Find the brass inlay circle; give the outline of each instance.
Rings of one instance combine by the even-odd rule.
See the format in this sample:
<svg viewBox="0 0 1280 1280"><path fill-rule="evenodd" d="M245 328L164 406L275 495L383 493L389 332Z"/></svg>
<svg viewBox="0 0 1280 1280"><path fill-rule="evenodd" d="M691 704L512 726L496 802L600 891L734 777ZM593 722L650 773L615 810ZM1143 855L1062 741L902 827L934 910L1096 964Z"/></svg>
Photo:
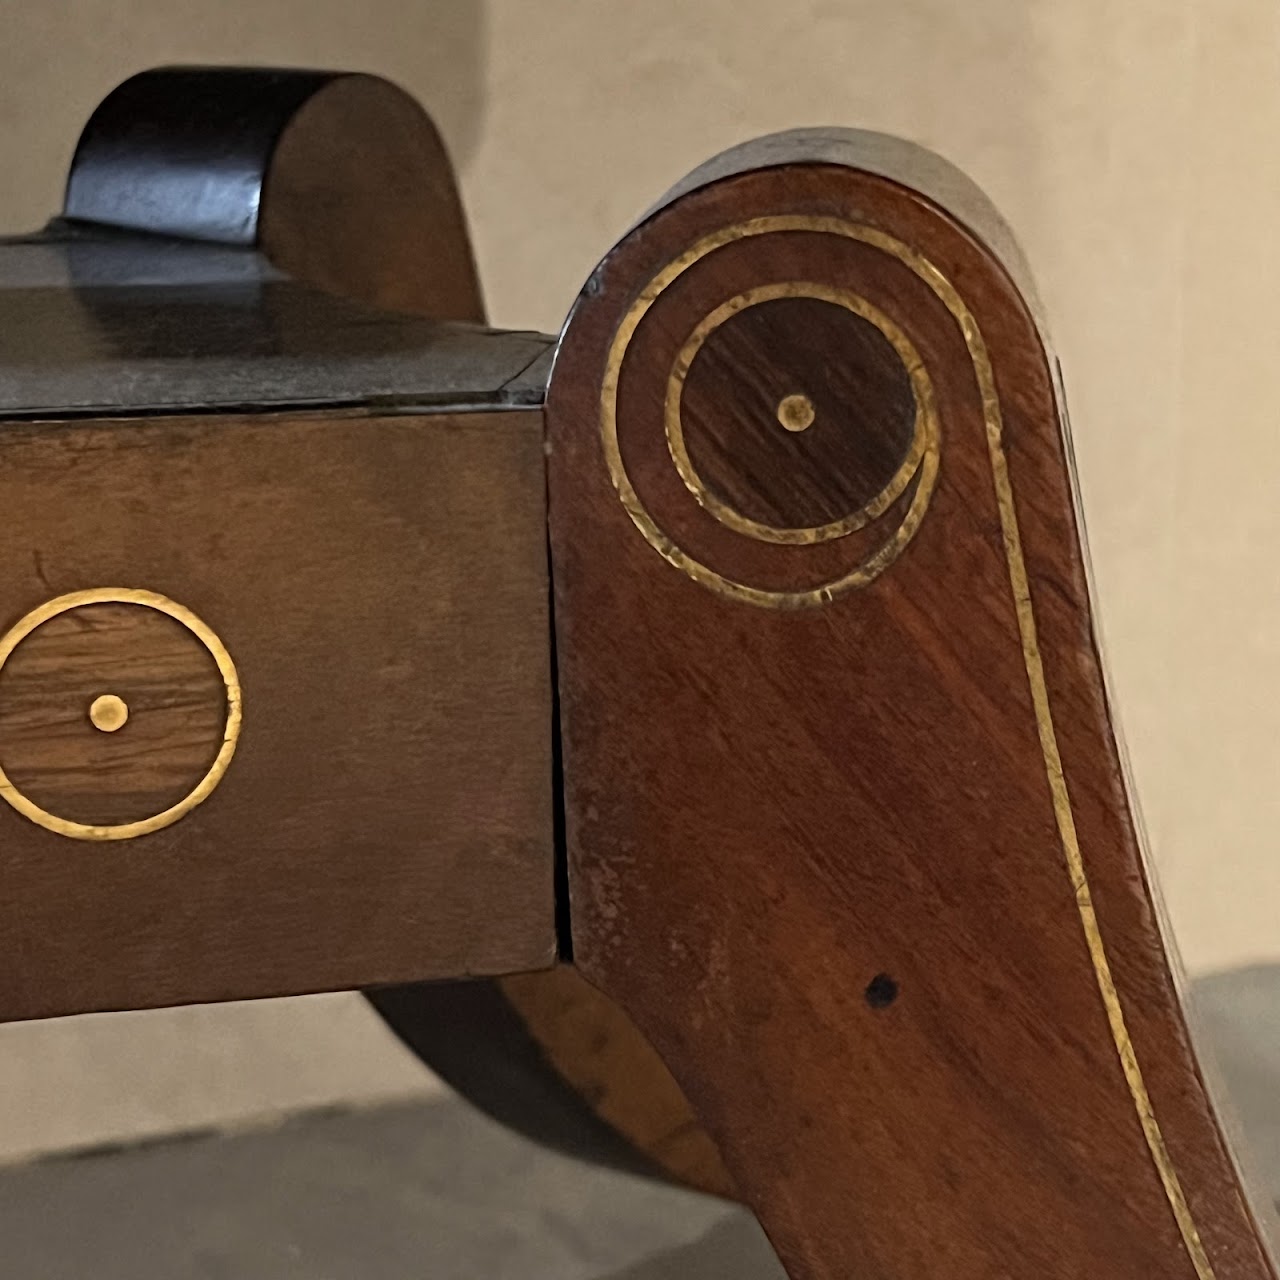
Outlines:
<svg viewBox="0 0 1280 1280"><path fill-rule="evenodd" d="M790 432L797 433L805 431L813 424L816 415L814 406L810 398L802 393L794 393L786 396L780 401L776 411L777 420L784 429Z"/></svg>
<svg viewBox="0 0 1280 1280"><path fill-rule="evenodd" d="M769 590L736 581L720 574L684 551L659 527L634 488L621 455L617 419L618 390L623 360L638 326L662 293L690 267L722 246L750 237L778 232L809 231L836 235L881 248L921 276L923 259L912 249L877 229L834 217L811 215L768 215L729 225L704 237L661 269L640 292L619 323L607 355L601 390L601 435L608 471L625 510L644 538L669 563L696 582L724 596L761 607L789 609L824 605L844 593L870 584L894 562L918 531L932 496L939 472L940 433L931 379L916 356L922 377L912 383L926 434L917 485L903 518L891 538L849 572L815 587L799 590Z"/></svg>
<svg viewBox="0 0 1280 1280"><path fill-rule="evenodd" d="M96 825L71 821L49 812L21 792L0 766L0 796L23 816L51 831L72 838L103 841L127 839L155 832L174 823L207 798L224 776L235 750L242 725L241 691L237 671L228 651L214 631L190 610L163 595L145 590L126 588L97 588L69 593L46 602L25 615L0 640L0 671L23 639L54 617L81 606L108 603L132 604L157 610L182 624L203 644L213 658L226 689L227 713L222 742L213 763L194 788L179 802L150 817L122 824ZM95 699L94 707L108 699Z"/></svg>
<svg viewBox="0 0 1280 1280"><path fill-rule="evenodd" d="M784 281L747 290L723 303L698 323L677 355L668 378L665 406L665 430L669 451L683 482L701 506L721 523L750 538L781 544L812 544L846 536L880 517L900 497L917 471L930 440L937 441L937 426L932 384L921 357L903 330L877 307L850 290L804 281ZM862 508L825 525L809 527L772 526L743 515L713 492L696 469L686 447L681 412L683 391L691 365L708 338L730 318L753 306L783 298L807 297L840 306L873 325L888 340L909 375L916 407L911 444L904 459L884 489ZM813 418L813 407L806 396L800 397L809 412L809 425Z"/></svg>
<svg viewBox="0 0 1280 1280"><path fill-rule="evenodd" d="M114 733L124 726L129 716L128 704L116 694L103 694L94 699L89 709L89 718L94 727L103 733Z"/></svg>

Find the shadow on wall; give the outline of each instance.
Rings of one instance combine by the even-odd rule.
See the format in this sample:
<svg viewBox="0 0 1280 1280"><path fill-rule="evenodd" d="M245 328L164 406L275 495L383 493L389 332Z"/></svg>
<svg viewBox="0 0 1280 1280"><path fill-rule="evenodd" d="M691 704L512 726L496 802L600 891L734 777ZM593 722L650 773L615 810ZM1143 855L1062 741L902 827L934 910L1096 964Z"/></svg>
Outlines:
<svg viewBox="0 0 1280 1280"><path fill-rule="evenodd" d="M381 0L376 4L352 4L347 0L273 0L269 3L208 5L200 0L172 0L160 7L146 0L115 0L107 24L101 0L47 0L44 4L19 6L5 16L5 40L0 49L0 169L7 177L0 189L0 234L31 232L61 207L63 186L76 139L96 105L115 85L144 68L176 64L235 64L369 71L397 82L425 106L441 130L456 167L464 172L476 152L484 126L488 15L486 0Z"/></svg>

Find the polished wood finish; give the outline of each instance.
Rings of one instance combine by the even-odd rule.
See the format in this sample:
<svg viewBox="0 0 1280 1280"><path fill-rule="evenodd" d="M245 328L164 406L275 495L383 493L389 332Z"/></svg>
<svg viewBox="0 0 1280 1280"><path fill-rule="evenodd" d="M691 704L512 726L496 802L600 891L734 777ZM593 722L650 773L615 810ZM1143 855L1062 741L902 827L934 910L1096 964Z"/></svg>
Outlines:
<svg viewBox="0 0 1280 1280"><path fill-rule="evenodd" d="M795 1280L1091 1276L1107 1280L1276 1280L1258 1229L1270 1206L1247 1201L1194 1054L1134 827L1096 651L1061 408L1019 264L983 202L945 165L880 138L824 133L766 140L695 173L606 257L572 313L541 414L545 340L347 312L332 364L367 325L423 354L423 378L378 417L369 395L317 397L327 411L188 416L148 397L131 420L69 420L22 401L0 437L0 484L11 523L0 637L0 1018L545 968L563 944L578 968L462 988L386 987L375 999L410 1044L453 1065L488 1046L488 1072L468 1075L485 1105L544 1138L740 1195L756 1209ZM257 201L218 205L227 228L115 217L121 174L166 169L178 210L226 120L188 109L149 135L106 113L79 152L63 240L105 244L101 226L221 241L237 260L202 260L194 303L277 356L308 323L282 320L275 303L307 301L278 269L345 297L444 319L481 319L470 249L439 139L397 92L369 78L277 73L240 89L271 107L225 156ZM549 464L571 936L554 930L551 713L543 459ZM138 304L133 284L72 278L95 335ZM119 830L175 804L225 764L198 804L147 835ZM109 348L122 367L174 344L162 322L140 348ZM140 586L195 612L201 630L137 597ZM522 1122L524 1099L554 1122Z"/></svg>
<svg viewBox="0 0 1280 1280"><path fill-rule="evenodd" d="M909 376L890 343L873 325L832 302L810 297L780 297L737 311L707 337L690 364L681 402L684 441L690 462L714 494L752 520L772 525L822 526L868 504L888 486L906 458L911 442L915 409ZM800 418L784 423L791 400L801 401ZM833 420L857 424L847 431L822 429Z"/></svg>
<svg viewBox="0 0 1280 1280"><path fill-rule="evenodd" d="M886 160L886 142L821 136L771 142L696 179L606 256L572 314L549 389L550 500L574 957L582 973L633 1016L685 1089L795 1280L1090 1276L1095 1280L1261 1280L1272 1275L1192 1051L1133 827L1096 651L1067 451L1049 362L1027 303L992 250ZM888 507L836 536L774 540L728 527L715 499L790 527L851 512L901 447L901 379L864 383L875 400L831 390L844 375L804 356L817 348L835 362L852 329L843 313L789 304L793 338L777 341L780 309L686 370L709 474L701 488L680 474L669 409L687 335L732 298L778 286L788 299L841 294L873 308L909 376L924 445L906 488ZM794 436L774 415L781 391L813 396L813 425ZM850 369L879 344L854 342Z"/></svg>
<svg viewBox="0 0 1280 1280"><path fill-rule="evenodd" d="M68 837L0 804L0 1017L12 1018L275 994L537 968L555 959L541 414L511 413L382 417L354 414L177 418L8 425L0 435L0 486L10 531L0 575L0 631L64 592L139 586L182 604L206 623L233 657L243 695L243 728L225 775L205 801L161 831L107 842ZM139 819L186 787L219 744L225 705L199 645L142 605L93 604L63 613L31 631L0 670L0 766L57 816L97 822ZM122 696L132 714L120 730L105 734L88 721L88 702L106 692Z"/></svg>
<svg viewBox="0 0 1280 1280"><path fill-rule="evenodd" d="M715 1194L732 1195L732 1183L717 1152L665 1065L625 1013L566 965L552 970L466 984L448 992L428 984L375 993L372 1003L407 1045L478 1106L546 1144L615 1166L660 1175ZM384 308L442 320L483 322L486 318L473 253L452 167L434 125L415 101L376 77L339 75L307 97L282 126L262 184L257 243L268 260L302 283ZM170 94L181 87L173 79L161 88Z"/></svg>
<svg viewBox="0 0 1280 1280"><path fill-rule="evenodd" d="M412 97L374 76L352 75L338 78L308 99L281 133L264 180L259 245L273 262L291 275L321 289L392 310L407 311L435 319L483 323L486 312L452 166L435 125Z"/></svg>
<svg viewBox="0 0 1280 1280"><path fill-rule="evenodd" d="M63 213L66 219L183 240L251 247L258 237L264 183L279 136L303 105L339 77L327 71L235 67L169 66L142 71L117 85L94 110L77 143L67 179Z"/></svg>
<svg viewBox="0 0 1280 1280"><path fill-rule="evenodd" d="M267 68L171 67L142 72L121 84L102 102L85 127L69 173L64 214L77 222L242 247L257 245L282 269L312 285L357 300L443 319L480 322L484 308L454 175L437 129L416 101L392 84L372 75Z"/></svg>
<svg viewBox="0 0 1280 1280"><path fill-rule="evenodd" d="M326 72L199 67L161 69L130 78L107 98L84 130L69 177L66 213L71 222L0 260L27 287L0 292L0 321L11 333L10 408L26 412L59 404L82 411L117 404L137 413L250 404L260 409L297 401L468 402L540 402L539 356L548 342L535 335L456 332L342 306L334 295L433 320L483 321L483 306L455 178L435 127L413 100L377 77ZM462 1092L507 1122L566 1150L723 1192L730 1186L714 1149L670 1075L626 1015L568 968L515 980L475 981L448 994L432 984L380 992L373 1001L399 1035ZM122 753L88 731L78 707L71 714L86 751ZM499 1058L504 1089L488 1085ZM129 799L111 797L120 812L129 811Z"/></svg>
<svg viewBox="0 0 1280 1280"><path fill-rule="evenodd" d="M237 411L261 412L295 407L346 408L376 403L389 409L540 407L552 341L544 335L453 325L373 309L284 278L254 250L186 245L145 236L65 236L61 227L48 237L0 247L0 324L7 338L0 352L0 417L114 416Z"/></svg>

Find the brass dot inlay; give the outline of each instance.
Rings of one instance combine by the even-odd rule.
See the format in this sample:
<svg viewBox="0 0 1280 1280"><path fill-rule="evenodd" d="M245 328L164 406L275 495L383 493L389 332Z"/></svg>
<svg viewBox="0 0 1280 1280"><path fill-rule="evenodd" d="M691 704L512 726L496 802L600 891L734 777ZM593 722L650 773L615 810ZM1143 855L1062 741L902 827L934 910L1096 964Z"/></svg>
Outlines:
<svg viewBox="0 0 1280 1280"><path fill-rule="evenodd" d="M785 430L796 433L802 432L812 425L815 419L815 408L809 397L803 393L789 394L781 400L777 408L777 419Z"/></svg>
<svg viewBox="0 0 1280 1280"><path fill-rule="evenodd" d="M122 728L129 718L129 708L123 699L113 694L104 694L94 699L89 709L89 718L94 727L105 733L112 733Z"/></svg>

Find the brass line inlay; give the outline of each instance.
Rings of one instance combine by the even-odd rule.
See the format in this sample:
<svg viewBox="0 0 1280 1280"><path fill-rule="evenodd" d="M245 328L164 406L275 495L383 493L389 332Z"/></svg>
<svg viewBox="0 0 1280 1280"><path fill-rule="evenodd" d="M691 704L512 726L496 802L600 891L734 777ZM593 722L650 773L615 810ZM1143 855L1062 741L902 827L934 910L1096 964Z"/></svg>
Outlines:
<svg viewBox="0 0 1280 1280"><path fill-rule="evenodd" d="M103 733L113 733L122 728L129 718L129 708L123 699L113 694L104 694L94 699L89 708L89 718L94 727Z"/></svg>
<svg viewBox="0 0 1280 1280"><path fill-rule="evenodd" d="M50 619L79 606L106 603L126 603L155 609L182 624L203 644L213 658L224 683L227 702L227 715L221 745L209 769L189 794L164 811L144 819L121 824L97 825L75 822L48 812L20 791L0 766L0 797L28 819L46 829L71 838L102 841L128 839L154 832L170 825L208 798L225 773L235 750L240 731L242 716L240 681L231 656L215 632L190 610L163 595L145 590L126 588L100 588L74 592L52 599L29 612L0 639L0 672L21 641ZM99 697L94 706L105 700Z"/></svg>
<svg viewBox="0 0 1280 1280"><path fill-rule="evenodd" d="M748 537L767 542L805 545L843 537L880 518L906 489L931 443L936 444L938 434L931 382L923 360L905 332L881 310L853 291L808 281L787 281L752 288L726 301L699 322L676 356L668 380L664 411L667 445L681 479L700 505L722 524ZM806 297L837 305L873 325L890 343L910 377L915 406L912 441L906 456L884 489L859 510L824 525L806 528L772 526L747 518L710 490L687 452L681 415L683 391L691 365L708 338L726 321L753 306L783 298ZM790 401L800 400L809 413L804 428L813 421L813 406L806 396L788 396L779 407L778 416L784 427L783 408Z"/></svg>
<svg viewBox="0 0 1280 1280"><path fill-rule="evenodd" d="M698 259L723 245L752 236L784 231L815 231L849 238L877 248L901 262L929 287L956 321L968 351L980 392L988 449L1009 579L1017 616L1021 646L1035 714L1042 757L1061 846L1096 981L1126 1084L1147 1146L1198 1280L1217 1280L1161 1131L1129 1031L1101 932L1085 868L1051 710L1012 485L1003 444L1003 417L992 364L977 321L947 277L919 251L877 228L830 217L810 215L768 215L728 226L702 239L655 276L622 319L609 353L602 391L602 433L605 456L613 482L632 521L669 562L696 579L747 602L778 608L785 593L760 592L729 582L692 561L655 527L631 486L621 462L616 433L616 397L622 357L640 319L667 285ZM936 455L925 454L925 468L931 459L936 473ZM896 552L876 572L882 572Z"/></svg>
<svg viewBox="0 0 1280 1280"><path fill-rule="evenodd" d="M988 448L1011 587L1017 615L1024 662L1034 706L1041 751L1060 838L1081 923L1113 1039L1141 1128L1188 1254L1199 1280L1215 1280L1215 1275L1160 1128L1128 1028L1100 928L1086 872L1052 714L1013 491L1003 441L1003 416L993 369L979 325L952 284L930 261L901 244L904 261L928 284L956 319L971 357L982 400Z"/></svg>
<svg viewBox="0 0 1280 1280"><path fill-rule="evenodd" d="M816 411L811 399L802 392L786 395L779 403L776 412L777 421L787 431L797 433L807 430L815 421Z"/></svg>

